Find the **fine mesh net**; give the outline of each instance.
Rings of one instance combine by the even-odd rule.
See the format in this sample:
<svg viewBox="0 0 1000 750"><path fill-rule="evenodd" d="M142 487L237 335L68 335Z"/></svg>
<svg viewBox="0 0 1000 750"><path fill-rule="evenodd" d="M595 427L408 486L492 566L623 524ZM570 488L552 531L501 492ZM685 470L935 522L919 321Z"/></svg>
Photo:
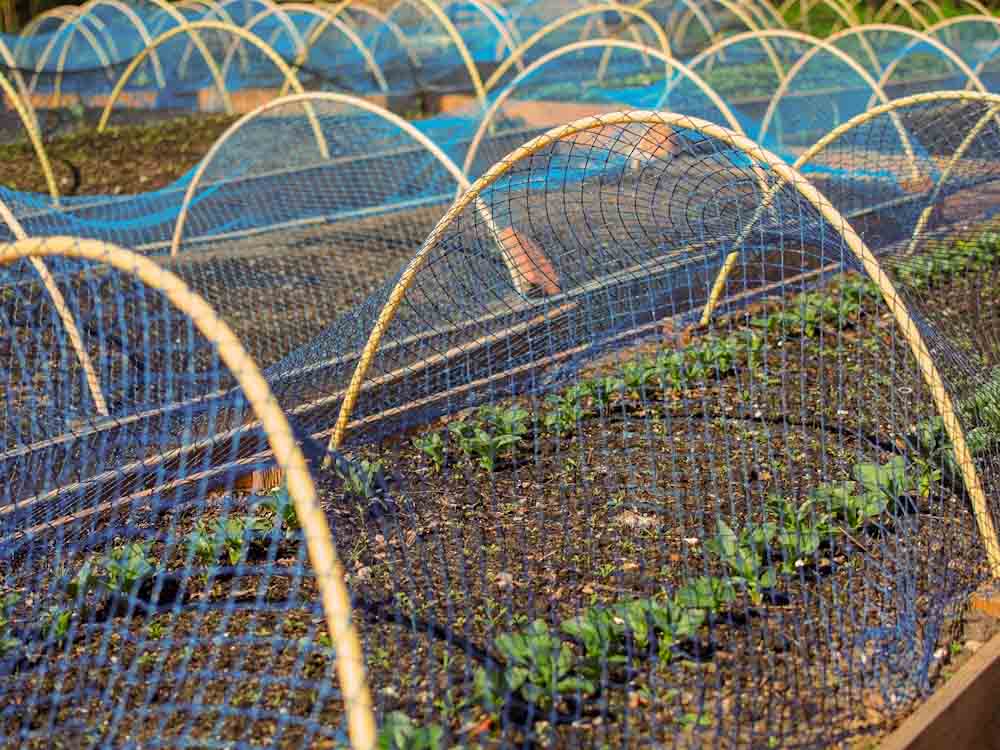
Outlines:
<svg viewBox="0 0 1000 750"><path fill-rule="evenodd" d="M4 265L2 311L11 336L4 350L3 631L3 736L11 745L342 746L364 733L346 714L367 702L340 667L355 663L333 606L317 587L315 541L331 541L340 554L381 740L389 746L513 745L826 746L886 730L937 683L965 598L997 569L993 285L1000 249L991 200L1000 107L995 98L957 92L917 98L875 112L796 157L796 171L736 132L694 117L652 112L610 113L551 131L507 155L448 210L454 185L441 165L422 187L447 194L423 220L387 211L385 228L360 218L209 243L193 238L155 264L107 246L55 239L35 243L53 256ZM315 102L332 154L356 144L335 107ZM313 498L290 467L292 442L302 447L328 529L311 526ZM245 153L290 113L281 106L273 117L247 121ZM374 245L392 230L409 249L392 265ZM234 329L254 359L235 359L224 333ZM202 308L177 293L176 278L212 303ZM269 173L268 153L255 154L248 175ZM288 424L264 419L262 404L280 405ZM296 180L315 168L305 148ZM362 248L383 268L364 273ZM386 190L372 181L369 204Z"/></svg>
<svg viewBox="0 0 1000 750"><path fill-rule="evenodd" d="M3 392L0 511L0 739L11 747L372 747L690 747L830 747L881 737L946 679L970 594L1000 576L997 522L998 417L996 291L1000 236L994 215L1000 104L995 90L1000 25L978 17L943 20L932 6L888 3L850 24L828 3L797 17L766 2L639 2L628 8L570 3L423 2L304 6L257 1L122 4L101 0L0 37L0 72L26 106L2 119L48 143L68 122L228 110L233 123L198 164L170 186L137 195L57 196L0 188L0 388Z"/></svg>
<svg viewBox="0 0 1000 750"><path fill-rule="evenodd" d="M237 383L249 383L261 418L269 398L255 367L207 307L191 303L181 286L150 263L142 276L138 258L97 244L89 260L54 258L16 261L4 267L4 324L18 335L5 339L3 372L5 444L2 537L2 610L0 656L5 711L2 726L3 744L27 747L130 745L182 747L227 734L247 742L296 746L343 742L342 696L333 677L337 656L326 631L316 581L305 554L301 490L252 498L239 488L234 471L215 472L214 441L233 425L251 421L254 413ZM269 426L266 419L240 444L266 446L268 433L289 436L287 423ZM62 253L86 245L81 241L40 243L43 249ZM59 303L45 285L54 276L59 279ZM72 326L85 338L82 355L73 344ZM227 643L220 650L202 648L204 638ZM288 453L270 442L283 464ZM112 267L111 252L126 256Z"/></svg>

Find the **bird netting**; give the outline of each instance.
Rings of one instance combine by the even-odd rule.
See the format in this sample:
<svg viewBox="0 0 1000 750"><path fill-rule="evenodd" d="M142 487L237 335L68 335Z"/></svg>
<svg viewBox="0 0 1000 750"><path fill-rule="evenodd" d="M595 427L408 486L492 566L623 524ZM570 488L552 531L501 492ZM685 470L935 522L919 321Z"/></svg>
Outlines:
<svg viewBox="0 0 1000 750"><path fill-rule="evenodd" d="M314 545L330 540L340 554L383 746L828 746L886 729L937 683L967 594L1000 571L996 534L995 282L1000 248L992 201L1000 103L989 95L957 92L910 98L861 115L800 156L794 169L734 130L690 116L652 112L609 113L551 130L505 156L431 226L398 224L397 231L430 234L365 300L335 314L336 259L285 245L271 254L238 242L188 246L168 261L173 277L136 256L81 240L29 240L4 249L2 312L11 335L2 353L6 477L2 508L2 736L13 746L335 746L347 744L345 713L355 708L351 738L365 745L367 696L342 671L355 663L341 608L319 588L331 563ZM266 387L231 349L233 328L262 362ZM177 293L177 278L209 299L226 326L205 324L210 311ZM299 444L319 489L315 507L293 443ZM297 236L287 227L264 240ZM323 283L303 280L315 265Z"/></svg>

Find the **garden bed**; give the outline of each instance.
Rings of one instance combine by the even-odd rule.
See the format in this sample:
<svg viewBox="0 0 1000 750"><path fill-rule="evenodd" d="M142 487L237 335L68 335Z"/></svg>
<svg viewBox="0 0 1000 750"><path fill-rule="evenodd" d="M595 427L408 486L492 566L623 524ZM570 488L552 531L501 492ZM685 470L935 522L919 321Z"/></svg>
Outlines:
<svg viewBox="0 0 1000 750"><path fill-rule="evenodd" d="M488 747L508 743L568 747L649 742L694 746L797 747L844 744L888 730L944 677L947 662L963 648L962 601L987 575L972 516L949 478L937 476L903 442L907 427L930 417L923 387L870 285L842 280L804 298L760 301L717 322L715 331L670 332L588 363L566 381L578 388L502 401L497 412L460 412L412 433L352 452L353 465L320 475L322 500L348 571L376 700L383 711L402 711L429 732ZM131 516L146 549L119 547L117 562L98 561L93 586L78 577L88 553L64 558L61 572L33 555L35 589L70 614L27 654L6 659L6 733L37 727L39 747L112 733L113 742L219 739L290 746L334 746L342 709L312 585L291 517L248 496L181 505L159 517ZM720 520L735 531L766 521L781 524L824 483L873 477L867 465L890 477L884 502L863 510L831 509L811 549L797 556L772 540L774 577L735 575ZM999 284L991 252L912 277L949 308L987 306ZM558 694L510 686L511 669L524 654L522 638L563 640ZM594 673L586 634L569 622L589 609L627 622L610 625L610 664ZM125 619L107 601L123 559L135 562L139 610L153 603L158 612ZM224 514L255 519L219 536L212 523ZM927 680L917 681L907 658L927 651ZM668 604L698 585L702 598L680 605L687 624ZM83 592L74 607L61 592L75 576ZM13 633L24 629L12 604ZM793 505L765 504L770 494ZM396 715L403 732L419 732ZM176 706L202 706L188 715ZM906 476L891 468L902 459ZM226 640L210 646L224 627Z"/></svg>

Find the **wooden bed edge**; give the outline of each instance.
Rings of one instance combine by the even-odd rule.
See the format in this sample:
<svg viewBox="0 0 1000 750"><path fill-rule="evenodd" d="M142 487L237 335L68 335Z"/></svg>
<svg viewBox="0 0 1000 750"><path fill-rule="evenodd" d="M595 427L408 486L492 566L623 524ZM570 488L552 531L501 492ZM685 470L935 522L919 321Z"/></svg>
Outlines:
<svg viewBox="0 0 1000 750"><path fill-rule="evenodd" d="M939 750L946 747L955 750L1000 750L1000 632L984 645L888 737L879 744L879 750Z"/></svg>

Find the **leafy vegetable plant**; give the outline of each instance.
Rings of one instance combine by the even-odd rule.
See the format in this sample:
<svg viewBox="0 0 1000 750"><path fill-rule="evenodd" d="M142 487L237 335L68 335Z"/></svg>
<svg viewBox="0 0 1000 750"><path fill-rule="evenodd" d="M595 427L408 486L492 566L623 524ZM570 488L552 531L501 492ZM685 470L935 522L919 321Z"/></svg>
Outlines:
<svg viewBox="0 0 1000 750"><path fill-rule="evenodd" d="M13 609L20 600L20 595L14 592L10 592L0 597L0 658L4 657L9 653L22 646L22 642L19 638L15 637L11 624L11 614Z"/></svg>
<svg viewBox="0 0 1000 750"><path fill-rule="evenodd" d="M444 731L440 725L420 726L404 713L399 711L395 711L386 715L380 728L377 739L377 746L379 750L439 750L442 746Z"/></svg>
<svg viewBox="0 0 1000 750"><path fill-rule="evenodd" d="M132 543L114 547L109 555L103 558L99 564L103 571L103 576L99 579L101 585L111 592L127 595L135 590L140 583L154 574L157 569L157 563L149 554L151 543Z"/></svg>
<svg viewBox="0 0 1000 750"><path fill-rule="evenodd" d="M347 462L346 470L339 467L335 471L344 484L345 491L351 496L361 500L369 500L375 498L378 494L377 479L383 467L382 462L378 460L371 462L365 459L354 462Z"/></svg>
<svg viewBox="0 0 1000 750"><path fill-rule="evenodd" d="M765 557L777 530L776 524L770 523L747 527L737 533L722 520L717 519L717 535L708 542L708 549L726 565L731 574L730 581L746 590L753 604L758 605L763 604L764 592L776 585L776 574L773 566L766 564Z"/></svg>
<svg viewBox="0 0 1000 750"><path fill-rule="evenodd" d="M822 484L810 493L810 497L818 506L823 507L853 531L858 531L867 527L884 512L888 504L887 499L880 494L873 494L858 492L855 482L846 481Z"/></svg>
<svg viewBox="0 0 1000 750"><path fill-rule="evenodd" d="M785 574L794 573L796 567L807 562L817 551L825 538L829 536L830 530L829 525L830 517L829 513L819 510L811 498L799 504L776 495L771 495L768 500L767 507L768 516L777 526L775 541L782 557L781 572Z"/></svg>
<svg viewBox="0 0 1000 750"><path fill-rule="evenodd" d="M270 526L274 529L283 532L286 539L293 539L301 529L301 524L296 512L294 503L289 494L286 486L283 485L273 491L270 496L258 502L257 506L265 515L255 521L254 528L265 532L271 530L265 527Z"/></svg>
<svg viewBox="0 0 1000 750"><path fill-rule="evenodd" d="M608 666L625 663L626 658L623 652L621 639L622 629L619 617L609 609L604 607L590 607L581 614L561 623L560 630L582 644L584 651L584 660L580 671L590 678L599 678L606 663Z"/></svg>
<svg viewBox="0 0 1000 750"><path fill-rule="evenodd" d="M415 448L424 454L431 461L437 472L441 471L444 465L445 459L445 455L444 440L439 432L431 432L424 435L414 438L412 442Z"/></svg>
<svg viewBox="0 0 1000 750"><path fill-rule="evenodd" d="M576 670L576 661L571 647L552 632L544 621L538 619L521 631L503 634L497 637L495 644L506 665L502 672L492 672L479 667L475 677L477 699L491 712L499 711L506 694L517 692L527 701L542 707L550 706L556 695L581 692L590 693L596 689L594 683Z"/></svg>
<svg viewBox="0 0 1000 750"><path fill-rule="evenodd" d="M580 421L585 418L586 412L581 399L572 397L568 392L564 394L550 394L546 399L545 403L547 410L543 419L544 427L550 432L561 437L571 434L575 431Z"/></svg>

